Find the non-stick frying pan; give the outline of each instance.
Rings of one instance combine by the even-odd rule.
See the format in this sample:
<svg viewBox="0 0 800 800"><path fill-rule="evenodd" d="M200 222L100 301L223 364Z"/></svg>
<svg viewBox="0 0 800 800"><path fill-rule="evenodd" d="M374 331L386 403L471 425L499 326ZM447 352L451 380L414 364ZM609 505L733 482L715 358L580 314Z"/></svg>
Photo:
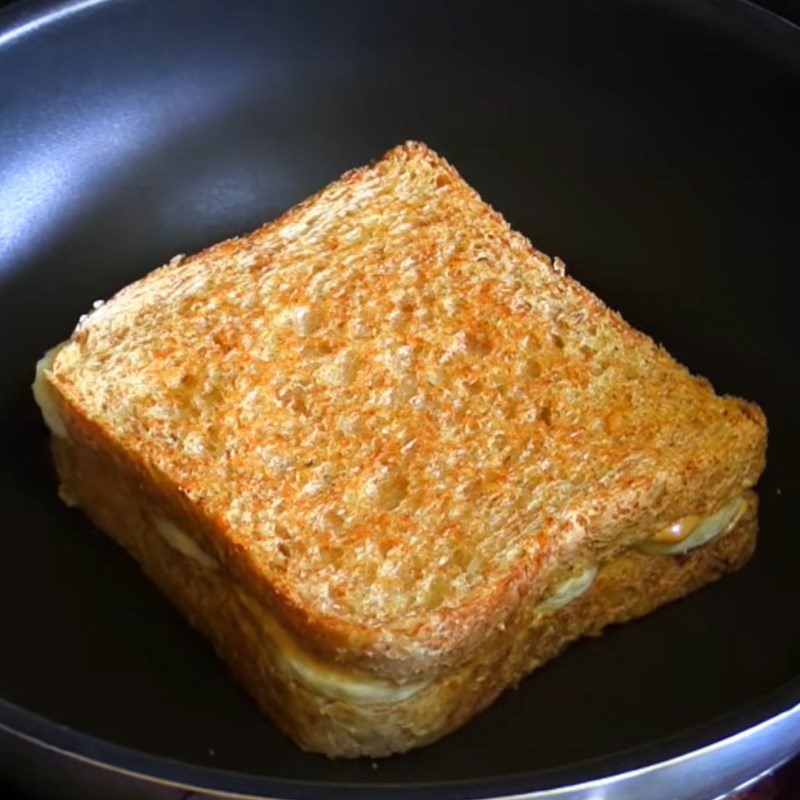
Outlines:
<svg viewBox="0 0 800 800"><path fill-rule="evenodd" d="M800 248L800 30L744 2L648 1L539 2L162 0L96 1L12 5L0 18L0 679L3 770L8 781L88 796L175 796L166 784L284 798L471 798L542 792L542 797L710 798L800 749L800 615L798 299L793 286ZM451 160L480 192L542 250L563 257L574 275L721 390L758 400L771 422L769 466L762 482L761 544L745 571L643 620L575 646L456 734L433 746L388 761L334 761L300 752L258 714L205 644L158 595L127 556L57 499L44 430L28 391L34 362L44 349L68 335L80 312L171 256L253 228L336 177L409 137L424 140ZM590 782L580 793L544 791Z"/></svg>

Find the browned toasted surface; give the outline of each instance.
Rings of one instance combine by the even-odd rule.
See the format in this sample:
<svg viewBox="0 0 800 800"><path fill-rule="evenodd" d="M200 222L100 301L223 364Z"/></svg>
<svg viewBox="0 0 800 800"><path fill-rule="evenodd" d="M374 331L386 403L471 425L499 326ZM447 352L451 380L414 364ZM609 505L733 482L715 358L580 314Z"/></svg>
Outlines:
<svg viewBox="0 0 800 800"><path fill-rule="evenodd" d="M169 546L152 524L164 510L107 453L54 437L53 450L64 496L84 509L97 524L133 554L145 571L198 629L210 638L219 654L266 714L302 747L333 756L387 755L431 742L461 725L492 702L498 694L559 653L579 636L599 634L606 625L638 617L740 567L754 550L756 527L756 505L754 497L734 528L724 536L683 556L645 555L630 546L602 565L590 590L562 609L547 613L537 604L521 605L505 627L495 629L463 665L421 685L399 702L365 702L321 692L283 662L256 600L244 594L224 568L201 564Z"/></svg>
<svg viewBox="0 0 800 800"><path fill-rule="evenodd" d="M522 602L533 602L566 565L606 556L676 517L712 511L754 484L763 468L766 428L760 409L735 398L721 398L554 265L492 211L449 165L422 145L408 143L372 166L348 174L277 221L249 235L173 262L125 289L84 320L48 374L71 436L112 452L154 486L173 516L294 631L327 656L387 675L443 670L468 660L495 627L512 617Z"/></svg>

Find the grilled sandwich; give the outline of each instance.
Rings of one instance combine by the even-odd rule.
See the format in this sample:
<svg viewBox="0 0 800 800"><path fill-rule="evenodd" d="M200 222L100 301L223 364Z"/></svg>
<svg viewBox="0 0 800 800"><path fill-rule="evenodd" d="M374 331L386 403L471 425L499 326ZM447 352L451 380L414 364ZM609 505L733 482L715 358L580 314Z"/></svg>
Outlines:
<svg viewBox="0 0 800 800"><path fill-rule="evenodd" d="M576 639L649 612L742 566L755 548L757 503L753 488L765 464L766 422L758 405L716 393L567 274L563 263L538 251L470 188L447 162L420 143L398 146L373 165L351 171L274 222L191 256L177 256L84 315L69 340L50 351L37 365L34 393L49 427L61 496L122 545L213 646L264 712L302 747L333 756L381 756L424 745L455 729Z"/></svg>

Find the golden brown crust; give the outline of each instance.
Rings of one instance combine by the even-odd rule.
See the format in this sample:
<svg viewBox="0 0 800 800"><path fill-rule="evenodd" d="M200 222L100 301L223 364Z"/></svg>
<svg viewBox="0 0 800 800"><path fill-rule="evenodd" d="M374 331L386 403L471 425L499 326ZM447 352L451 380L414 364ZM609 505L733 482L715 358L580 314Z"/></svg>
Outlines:
<svg viewBox="0 0 800 800"><path fill-rule="evenodd" d="M250 591L312 649L330 660L392 678L443 674L472 659L491 632L541 595L568 563L606 556L676 517L713 510L755 483L764 465L766 425L759 407L734 398L716 397L708 383L691 375L516 233L446 163L423 145L411 143L392 151L374 166L354 171L254 234L172 262L124 290L82 322L48 375L71 437L109 452Z"/></svg>
<svg viewBox="0 0 800 800"><path fill-rule="evenodd" d="M302 747L333 756L381 756L423 745L455 729L492 702L498 694L562 651L569 643L582 636L599 634L606 625L639 617L740 567L750 556L756 540L756 503L753 499L733 530L711 543L682 556L646 555L628 547L603 565L588 592L560 610L544 615L536 604L520 604L504 626L496 628L464 664L436 678L402 702L390 704L358 704L316 692L281 667L277 656L270 648L259 615L253 615L249 603L243 603L235 579L223 569L209 569L173 549L153 530L152 515L164 512L144 489L121 470L107 452L53 437L53 453L64 493L76 502L104 530L136 557L143 569L188 618L193 626L210 638L221 657L267 715Z"/></svg>

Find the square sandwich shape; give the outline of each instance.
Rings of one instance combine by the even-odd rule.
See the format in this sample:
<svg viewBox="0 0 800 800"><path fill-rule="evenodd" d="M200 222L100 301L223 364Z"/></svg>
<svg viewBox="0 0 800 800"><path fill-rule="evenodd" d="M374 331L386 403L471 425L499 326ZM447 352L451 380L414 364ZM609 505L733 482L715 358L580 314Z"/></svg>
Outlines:
<svg viewBox="0 0 800 800"><path fill-rule="evenodd" d="M372 166L354 170L267 226L189 257L177 256L83 317L71 337L39 362L34 392L49 426L62 497L125 547L196 628L204 633L266 714L303 747L335 756L384 755L424 744L456 728L576 638L641 615L742 565L753 550L756 528L755 484L765 464L766 422L757 405L716 393L564 272L564 264L537 251L429 148L414 142L395 148Z"/></svg>

